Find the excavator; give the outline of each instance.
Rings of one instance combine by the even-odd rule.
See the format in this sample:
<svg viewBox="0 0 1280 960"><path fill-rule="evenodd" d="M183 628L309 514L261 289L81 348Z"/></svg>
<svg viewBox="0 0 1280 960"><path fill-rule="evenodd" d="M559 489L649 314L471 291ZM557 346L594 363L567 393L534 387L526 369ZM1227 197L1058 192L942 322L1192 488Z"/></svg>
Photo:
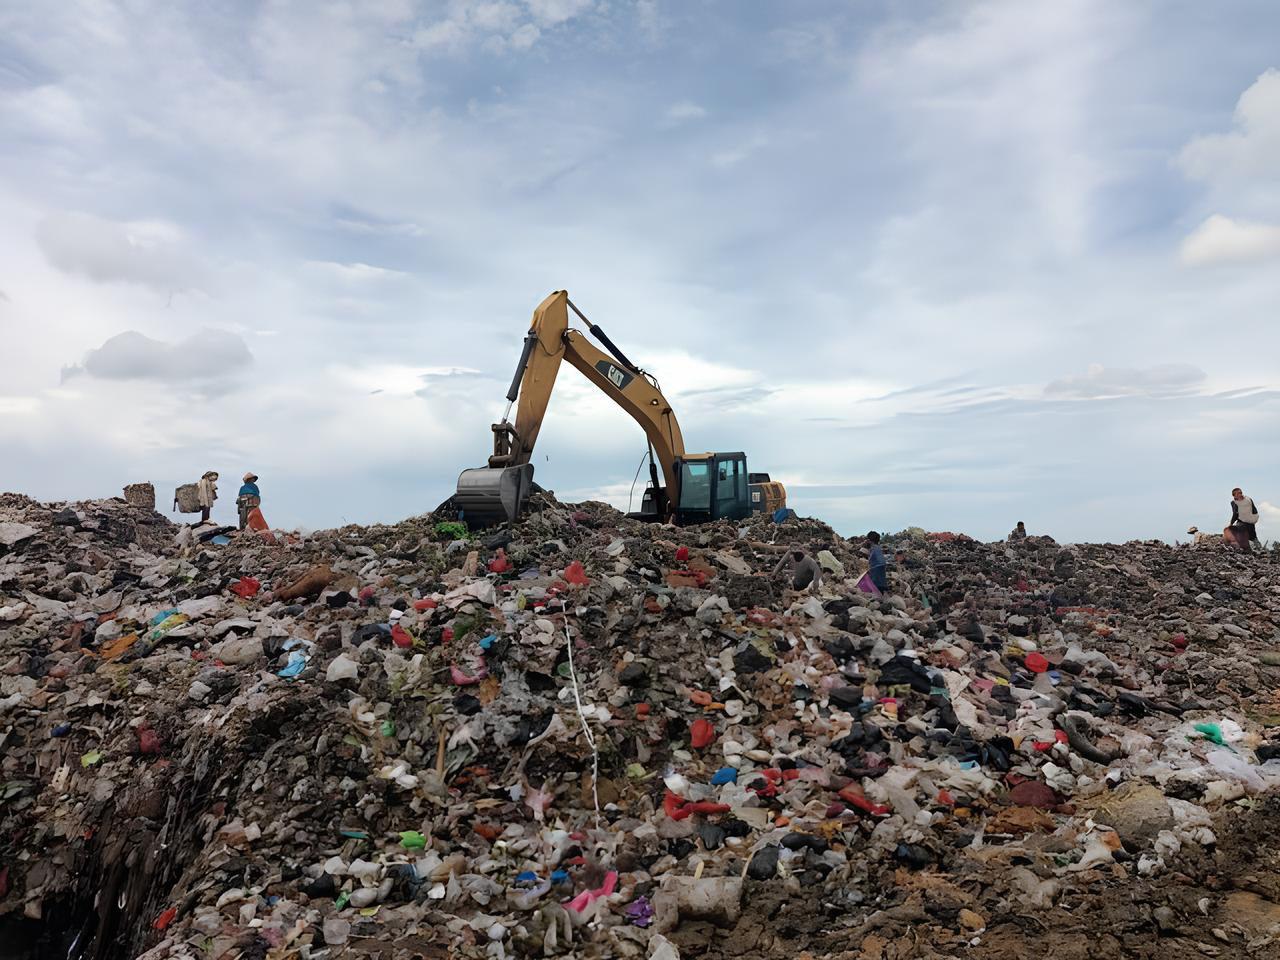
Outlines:
<svg viewBox="0 0 1280 960"><path fill-rule="evenodd" d="M510 388L502 421L492 425L494 451L486 466L462 470L452 504L472 529L516 520L534 487L531 457L562 362L566 360L641 425L648 442L649 481L638 513L631 515L639 519L688 525L724 518L741 519L754 512L773 512L786 507L785 488L766 473L749 473L744 452L691 453L686 451L678 418L653 377L632 363L597 325L589 321L562 290L549 294L536 308ZM583 332L568 325L571 309L605 350L590 342ZM519 403L514 424L508 418L518 397Z"/></svg>

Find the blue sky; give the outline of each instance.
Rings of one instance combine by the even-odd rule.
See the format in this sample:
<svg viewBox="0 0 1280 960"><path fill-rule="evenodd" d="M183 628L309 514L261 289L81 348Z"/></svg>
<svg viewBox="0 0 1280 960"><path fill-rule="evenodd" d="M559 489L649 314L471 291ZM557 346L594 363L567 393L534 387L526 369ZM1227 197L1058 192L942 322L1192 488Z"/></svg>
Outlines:
<svg viewBox="0 0 1280 960"><path fill-rule="evenodd" d="M1276 416L1280 408L1280 8L1272 3L906 3L553 0L212 3L203 6L86 2L0 6L0 417L0 486L48 499L109 495L142 478L166 490L213 467L224 475L224 518L240 473L259 473L269 520L284 526L395 519L435 507L463 467L483 462L530 312L548 291L561 288L636 361L661 379L692 449L737 449L787 484L793 505L849 533L914 525L1000 537L1019 519L1062 540L1168 538L1223 522L1235 484L1264 504L1264 536L1280 526ZM534 455L538 479L565 497L625 501L644 446L638 427L566 370Z"/></svg>

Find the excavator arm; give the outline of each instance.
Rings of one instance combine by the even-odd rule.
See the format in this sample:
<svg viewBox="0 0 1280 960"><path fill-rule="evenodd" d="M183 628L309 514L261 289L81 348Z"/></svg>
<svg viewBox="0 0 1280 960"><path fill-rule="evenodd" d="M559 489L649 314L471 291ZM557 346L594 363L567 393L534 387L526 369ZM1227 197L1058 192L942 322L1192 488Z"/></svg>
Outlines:
<svg viewBox="0 0 1280 960"><path fill-rule="evenodd" d="M506 417L494 427L494 451L487 468L466 469L460 477L455 501L468 517L484 522L514 518L527 494L532 474L530 461L562 361L568 361L635 420L644 431L663 474L667 503L661 505L664 513L679 499L680 474L677 461L685 455L684 442L675 413L652 379L628 360L597 325L589 323L563 290L550 294L535 310L519 364L507 396L509 405L519 400L514 424ZM593 335L611 351L607 353L593 345L581 331L569 327L569 309L585 322Z"/></svg>

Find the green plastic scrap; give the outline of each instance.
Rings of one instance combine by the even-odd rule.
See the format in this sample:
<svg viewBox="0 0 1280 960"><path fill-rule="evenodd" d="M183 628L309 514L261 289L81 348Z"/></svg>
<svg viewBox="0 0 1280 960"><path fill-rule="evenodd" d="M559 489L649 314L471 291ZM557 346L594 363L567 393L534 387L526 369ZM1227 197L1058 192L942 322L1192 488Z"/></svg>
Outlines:
<svg viewBox="0 0 1280 960"><path fill-rule="evenodd" d="M639 780L645 779L650 775L640 763L634 762L627 765L626 769L626 773L629 778Z"/></svg>
<svg viewBox="0 0 1280 960"><path fill-rule="evenodd" d="M418 831L414 830L400 831L401 842L401 846L407 849L423 849L426 845L426 837Z"/></svg>
<svg viewBox="0 0 1280 960"><path fill-rule="evenodd" d="M82 755L81 760L82 767L86 768L96 764L102 760L103 756L101 752L97 750L93 750Z"/></svg>
<svg viewBox="0 0 1280 960"><path fill-rule="evenodd" d="M367 831L351 829L339 829L339 835L348 839L368 839L368 835Z"/></svg>
<svg viewBox="0 0 1280 960"><path fill-rule="evenodd" d="M381 735L389 737L394 736L396 730L394 722L388 719L382 722L380 728Z"/></svg>
<svg viewBox="0 0 1280 960"><path fill-rule="evenodd" d="M1195 730L1203 734L1205 738L1218 745L1226 745L1221 729L1216 723L1203 722L1195 724Z"/></svg>
<svg viewBox="0 0 1280 960"><path fill-rule="evenodd" d="M435 525L434 532L440 536L447 536L451 539L467 539L469 531L465 522L457 522L443 521Z"/></svg>
<svg viewBox="0 0 1280 960"><path fill-rule="evenodd" d="M344 890L335 902L335 910L341 910L345 908L350 898L350 892Z"/></svg>

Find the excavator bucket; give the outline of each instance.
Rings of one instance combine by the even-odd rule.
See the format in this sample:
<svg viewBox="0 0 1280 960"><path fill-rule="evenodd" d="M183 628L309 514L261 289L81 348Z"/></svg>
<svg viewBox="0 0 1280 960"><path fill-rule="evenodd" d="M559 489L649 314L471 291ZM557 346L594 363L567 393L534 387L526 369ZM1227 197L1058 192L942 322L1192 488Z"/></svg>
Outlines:
<svg viewBox="0 0 1280 960"><path fill-rule="evenodd" d="M531 463L503 468L479 467L465 470L460 474L453 502L461 517L472 529L476 529L516 520L532 487L533 467Z"/></svg>

